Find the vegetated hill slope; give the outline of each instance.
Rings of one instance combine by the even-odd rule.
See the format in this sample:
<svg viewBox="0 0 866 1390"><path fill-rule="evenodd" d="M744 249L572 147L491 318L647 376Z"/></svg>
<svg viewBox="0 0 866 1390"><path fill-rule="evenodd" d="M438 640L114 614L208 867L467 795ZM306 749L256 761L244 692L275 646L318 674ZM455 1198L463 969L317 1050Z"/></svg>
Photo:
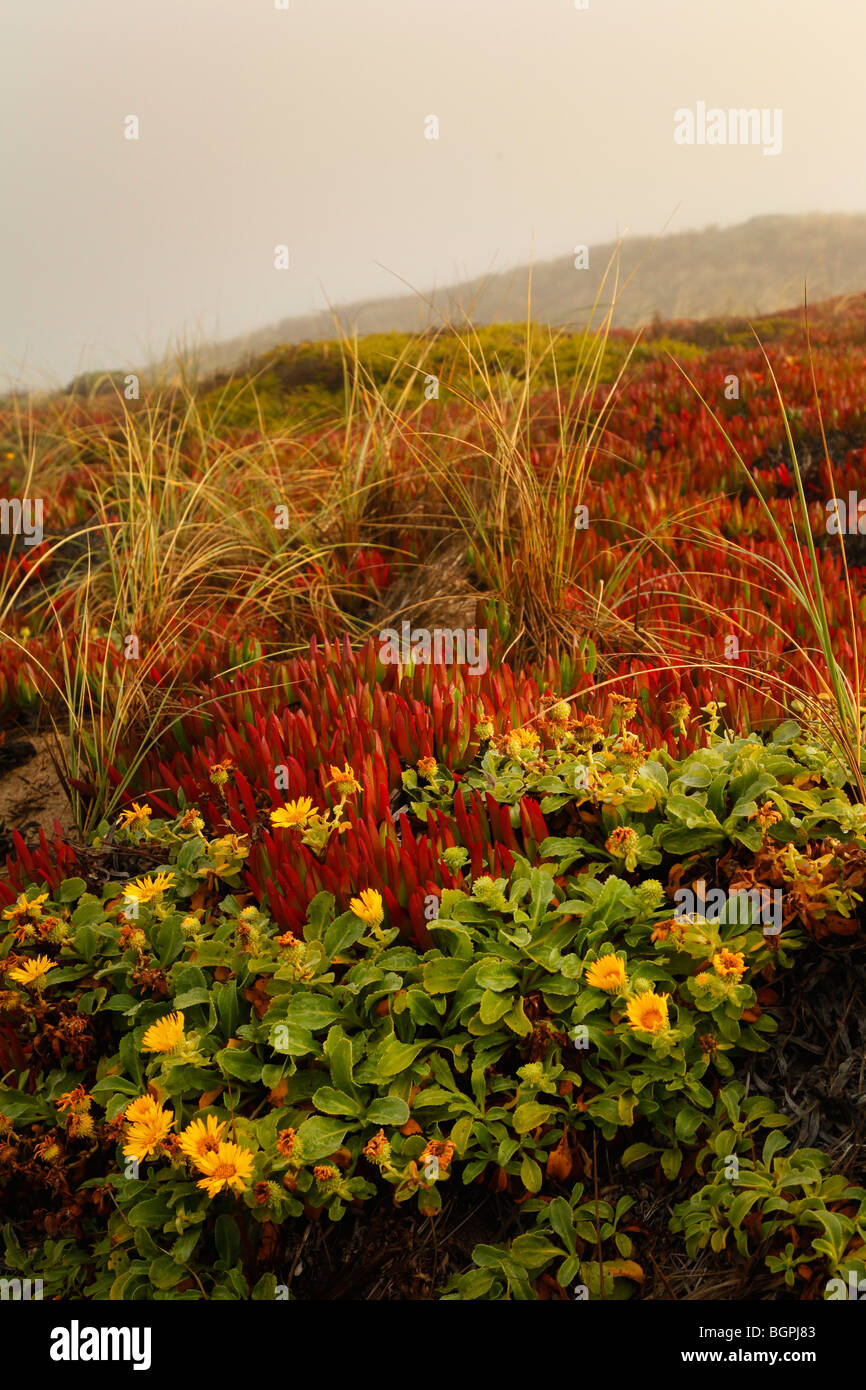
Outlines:
<svg viewBox="0 0 866 1390"><path fill-rule="evenodd" d="M806 281L811 302L866 289L866 214L762 215L734 227L713 227L661 237L626 239L621 248L619 292L613 321L616 326L639 326L658 316L665 319L698 319L729 314L767 314L801 301ZM461 321L467 313L476 324L525 320L530 267L526 265L417 295L409 294L339 305L335 311L344 330L361 335L397 331L413 332L441 323L440 316ZM588 269L575 270L573 249L561 258L537 263L532 269L532 313L535 320L561 326L584 327L616 244L590 247ZM199 364L206 370L230 369L243 359L281 344L335 337L334 319L331 312L284 318L246 335L202 348Z"/></svg>
<svg viewBox="0 0 866 1390"><path fill-rule="evenodd" d="M362 337L350 351L334 338L283 344L245 359L235 369L202 373L199 403L208 413L215 412L221 427L257 428L262 421L270 428L291 418L303 426L318 418L343 415L347 385L356 369L350 360L356 354L358 375L392 401L416 405L423 399L429 372L453 390L476 392L481 384L467 357L465 333L440 330L434 334L381 333ZM601 383L612 384L629 360L629 375L652 361L663 363L673 358L683 369L722 349L735 355L775 346L799 356L808 346L803 303L768 315L656 320L639 330L616 328L608 336L598 374ZM521 383L525 375L527 343L530 347L532 391L567 388L593 343L586 331L554 330L553 349L549 327L536 323L527 338L526 322L481 325L472 335L473 357L482 357L492 374ZM808 305L809 336L814 349L846 359L866 345L866 293L843 295ZM105 376L97 390L109 397L120 382ZM719 362L720 369L733 370L731 356ZM80 392L96 385L81 379Z"/></svg>

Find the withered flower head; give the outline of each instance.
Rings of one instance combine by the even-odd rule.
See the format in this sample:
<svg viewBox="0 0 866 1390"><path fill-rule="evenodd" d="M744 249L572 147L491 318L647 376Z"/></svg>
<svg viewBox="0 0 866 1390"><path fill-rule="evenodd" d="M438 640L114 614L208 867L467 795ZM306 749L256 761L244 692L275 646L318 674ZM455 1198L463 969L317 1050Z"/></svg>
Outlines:
<svg viewBox="0 0 866 1390"><path fill-rule="evenodd" d="M34 1157L45 1163L53 1165L58 1163L62 1160L63 1152L55 1133L51 1132L42 1138L34 1148L33 1153Z"/></svg>
<svg viewBox="0 0 866 1390"><path fill-rule="evenodd" d="M229 758L209 767L209 773L210 779L217 787L221 788L227 781L230 773L233 768L233 761Z"/></svg>
<svg viewBox="0 0 866 1390"><path fill-rule="evenodd" d="M449 1167L452 1158L456 1148L450 1141L434 1140L428 1141L418 1161L419 1165L425 1165L435 1158L442 1169Z"/></svg>
<svg viewBox="0 0 866 1390"><path fill-rule="evenodd" d="M286 1128L279 1131L277 1139L277 1148L282 1155L287 1158L291 1157L295 1145L296 1137L296 1130L293 1128Z"/></svg>
<svg viewBox="0 0 866 1390"><path fill-rule="evenodd" d="M619 826L614 828L605 843L605 848L614 856L625 858L629 849L638 838L634 829L630 826Z"/></svg>
<svg viewBox="0 0 866 1390"><path fill-rule="evenodd" d="M68 1109L78 1112L86 1112L90 1110L93 1098L85 1091L84 1084L80 1084L71 1091L62 1093L57 1103L57 1108L62 1111Z"/></svg>
<svg viewBox="0 0 866 1390"><path fill-rule="evenodd" d="M96 1129L93 1117L86 1113L73 1113L68 1117L66 1127L67 1133L70 1137L87 1138L91 1137Z"/></svg>
<svg viewBox="0 0 866 1390"><path fill-rule="evenodd" d="M596 716L580 711L575 716L572 730L574 746L580 750L586 750L604 741L604 726Z"/></svg>
<svg viewBox="0 0 866 1390"><path fill-rule="evenodd" d="M626 696L614 693L610 696L616 712L618 712L621 724L627 723L635 718L637 708L636 699L632 696Z"/></svg>
<svg viewBox="0 0 866 1390"><path fill-rule="evenodd" d="M743 952L733 952L724 947L720 952L713 956L713 965L716 972L722 979L731 978L740 979L746 970Z"/></svg>
<svg viewBox="0 0 866 1390"><path fill-rule="evenodd" d="M363 1153L371 1162L380 1163L387 1161L391 1152L391 1146L382 1128L367 1142L363 1149Z"/></svg>
<svg viewBox="0 0 866 1390"><path fill-rule="evenodd" d="M756 820L762 832L765 831L772 826L781 822L782 816L771 801L767 800L749 817L749 821Z"/></svg>

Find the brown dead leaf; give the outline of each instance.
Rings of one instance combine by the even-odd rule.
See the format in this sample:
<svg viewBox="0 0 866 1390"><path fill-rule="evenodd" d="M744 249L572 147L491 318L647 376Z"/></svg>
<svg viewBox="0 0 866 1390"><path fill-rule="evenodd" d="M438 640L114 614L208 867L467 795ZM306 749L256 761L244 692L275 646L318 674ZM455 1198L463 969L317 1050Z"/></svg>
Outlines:
<svg viewBox="0 0 866 1390"><path fill-rule="evenodd" d="M613 1277L624 1277L642 1285L646 1277L641 1266L632 1260L625 1260L605 1265L605 1272Z"/></svg>
<svg viewBox="0 0 866 1390"><path fill-rule="evenodd" d="M564 1182L570 1177L573 1167L573 1159L568 1139L568 1131L565 1129L556 1147L552 1149L548 1155L545 1170L548 1178Z"/></svg>

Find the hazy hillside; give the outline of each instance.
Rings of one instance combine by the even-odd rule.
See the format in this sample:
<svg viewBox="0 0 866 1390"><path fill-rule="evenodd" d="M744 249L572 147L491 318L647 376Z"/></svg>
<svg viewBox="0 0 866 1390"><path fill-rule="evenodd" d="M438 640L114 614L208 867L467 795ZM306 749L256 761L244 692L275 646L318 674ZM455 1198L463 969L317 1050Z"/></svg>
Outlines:
<svg viewBox="0 0 866 1390"><path fill-rule="evenodd" d="M801 300L806 279L811 302L866 288L866 215L814 214L799 216L763 216L734 227L715 227L653 239L645 237L629 239L622 246L620 284L632 276L618 298L614 321L617 326L638 326L658 315L665 319L701 318L718 315L767 313L794 305ZM532 275L533 318L559 325L584 326L615 245L611 243L589 248L588 269L575 270L573 256L535 264ZM525 266L444 288L428 295L439 312L453 318L469 312L476 323L520 321L525 318L529 267ZM283 319L253 333L210 346L201 353L201 366L207 370L232 367L247 355L261 353L279 344L334 337L334 320L329 313ZM423 301L411 294L338 306L339 319L346 329L360 334L418 330L438 320Z"/></svg>

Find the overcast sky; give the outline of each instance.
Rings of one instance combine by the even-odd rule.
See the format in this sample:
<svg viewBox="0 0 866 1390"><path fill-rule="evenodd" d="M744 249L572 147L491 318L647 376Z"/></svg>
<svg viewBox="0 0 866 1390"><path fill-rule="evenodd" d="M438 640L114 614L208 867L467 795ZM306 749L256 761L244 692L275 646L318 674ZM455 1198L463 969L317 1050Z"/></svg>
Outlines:
<svg viewBox="0 0 866 1390"><path fill-rule="evenodd" d="M289 0L285 11L272 0L0 0L0 118L4 203L0 273L0 369L62 383L80 368L141 363L176 341L231 336L332 302L441 284L616 237L738 222L762 212L866 211L866 7L858 0L593 0L582 11L570 0ZM675 109L711 106L782 109L782 152L766 157L760 147L681 146L673 141ZM289 246L289 270L274 269L274 246ZM134 114L141 124L138 141L124 138L124 120ZM438 117L439 140L425 139L425 118Z"/></svg>

